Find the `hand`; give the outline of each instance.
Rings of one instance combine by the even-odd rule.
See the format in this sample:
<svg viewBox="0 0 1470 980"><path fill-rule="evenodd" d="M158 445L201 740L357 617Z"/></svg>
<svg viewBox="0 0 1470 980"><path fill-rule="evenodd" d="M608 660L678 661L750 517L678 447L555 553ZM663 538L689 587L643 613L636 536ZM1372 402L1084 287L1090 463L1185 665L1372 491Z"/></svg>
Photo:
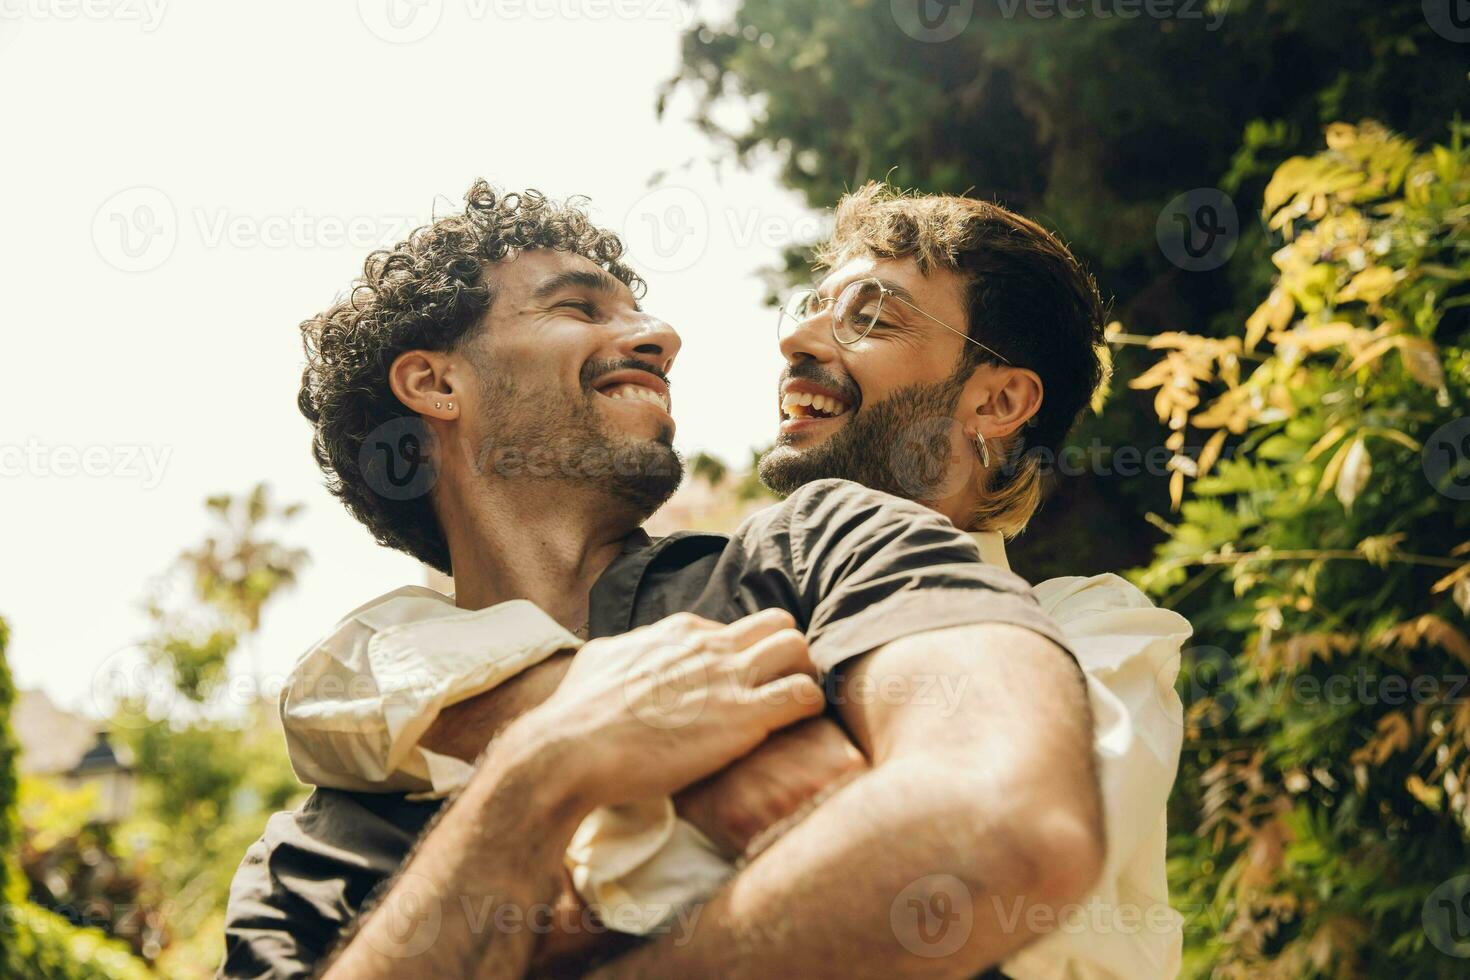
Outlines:
<svg viewBox="0 0 1470 980"><path fill-rule="evenodd" d="M615 804L668 795L750 752L774 731L820 712L824 703L805 640L785 610L766 610L725 626L683 612L625 635L591 641L576 654L556 693L522 720L536 719L546 733L563 741L579 769L580 789L593 804Z"/></svg>
<svg viewBox="0 0 1470 980"><path fill-rule="evenodd" d="M679 814L703 832L728 857L735 858L745 854L754 840L775 825L797 813L827 787L869 767L866 759L838 724L825 716L803 721L771 736L761 745L720 772L685 789L674 798Z"/></svg>

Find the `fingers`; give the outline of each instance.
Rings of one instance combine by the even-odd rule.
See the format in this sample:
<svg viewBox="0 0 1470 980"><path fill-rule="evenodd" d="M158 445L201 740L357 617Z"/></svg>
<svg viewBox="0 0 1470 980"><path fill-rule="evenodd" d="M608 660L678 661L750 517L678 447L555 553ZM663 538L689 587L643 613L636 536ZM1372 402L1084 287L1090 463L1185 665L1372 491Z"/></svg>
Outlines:
<svg viewBox="0 0 1470 980"><path fill-rule="evenodd" d="M725 648L736 651L744 650L782 630L789 630L795 628L795 621L788 611L777 608L771 608L746 616L719 630L718 639L729 645Z"/></svg>
<svg viewBox="0 0 1470 980"><path fill-rule="evenodd" d="M814 678L803 673L788 674L761 686L757 691L750 709L758 718L768 733L820 713L824 706L824 697L821 687Z"/></svg>
<svg viewBox="0 0 1470 980"><path fill-rule="evenodd" d="M804 674L815 677L816 671L810 659L806 637L795 629L787 628L775 632L756 643L743 653L732 658L732 666L751 687L759 687L788 674Z"/></svg>

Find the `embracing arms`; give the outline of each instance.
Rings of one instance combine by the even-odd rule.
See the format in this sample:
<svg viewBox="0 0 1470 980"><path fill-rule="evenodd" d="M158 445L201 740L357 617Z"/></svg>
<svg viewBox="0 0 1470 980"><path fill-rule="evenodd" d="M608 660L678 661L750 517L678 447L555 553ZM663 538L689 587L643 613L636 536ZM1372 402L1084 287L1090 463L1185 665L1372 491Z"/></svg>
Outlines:
<svg viewBox="0 0 1470 980"><path fill-rule="evenodd" d="M507 727L492 744L464 791L428 832L380 902L365 914L324 970L329 980L366 980L406 975L520 977L529 966L537 938L529 927L499 928L501 921L524 923L533 909L551 907L562 889L561 859L577 825L592 809L670 793L748 753L771 732L820 710L820 693L811 677L805 642L785 613L769 611L724 627L686 615L584 647L551 697ZM677 730L647 723L660 709L658 680L689 676L703 678L701 710Z"/></svg>
<svg viewBox="0 0 1470 980"><path fill-rule="evenodd" d="M1068 656L1049 641L1012 625L947 628L898 640L864 657L846 674L839 691L842 716L874 767L845 786L757 858L703 909L692 939L656 942L607 965L597 977L676 975L769 976L774 971L809 977L971 976L1000 962L1035 937L1031 924L1055 923L1054 909L1087 893L1102 866L1102 829L1091 760L1091 729L1081 677ZM933 694L948 677L953 700Z"/></svg>

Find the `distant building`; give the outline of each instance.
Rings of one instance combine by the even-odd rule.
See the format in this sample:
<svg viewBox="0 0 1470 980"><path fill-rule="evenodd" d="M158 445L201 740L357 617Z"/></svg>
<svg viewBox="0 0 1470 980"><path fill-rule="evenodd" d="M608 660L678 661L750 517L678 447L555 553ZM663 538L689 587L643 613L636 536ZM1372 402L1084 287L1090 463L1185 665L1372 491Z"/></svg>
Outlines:
<svg viewBox="0 0 1470 980"><path fill-rule="evenodd" d="M103 822L117 822L132 812L135 777L132 760L125 747L114 745L107 731L94 720L56 707L42 691L19 691L11 716L11 725L19 746L18 770L21 775L48 777L72 789L95 784L98 791L99 809L95 818Z"/></svg>

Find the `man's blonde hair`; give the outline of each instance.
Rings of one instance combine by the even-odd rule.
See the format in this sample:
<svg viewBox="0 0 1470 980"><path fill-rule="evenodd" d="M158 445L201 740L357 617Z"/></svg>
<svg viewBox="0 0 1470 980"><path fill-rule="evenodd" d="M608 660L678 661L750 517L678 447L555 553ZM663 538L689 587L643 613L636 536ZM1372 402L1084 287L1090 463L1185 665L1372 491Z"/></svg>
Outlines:
<svg viewBox="0 0 1470 980"><path fill-rule="evenodd" d="M1104 379L1103 338L1104 306L1094 280L1060 240L1036 223L997 204L953 195L923 195L872 182L844 196L837 206L833 234L818 253L819 264L832 269L856 257L912 258L923 275L939 267L957 272L965 282L968 335L1000 353L1012 365L1032 370L1043 380L1044 402L1030 422L993 451L1005 461L985 489L972 520L973 529L996 530L1013 537L1024 529L1041 502L1043 462L1054 455ZM965 378L982 364L1002 364L992 353L968 343L956 374Z"/></svg>

